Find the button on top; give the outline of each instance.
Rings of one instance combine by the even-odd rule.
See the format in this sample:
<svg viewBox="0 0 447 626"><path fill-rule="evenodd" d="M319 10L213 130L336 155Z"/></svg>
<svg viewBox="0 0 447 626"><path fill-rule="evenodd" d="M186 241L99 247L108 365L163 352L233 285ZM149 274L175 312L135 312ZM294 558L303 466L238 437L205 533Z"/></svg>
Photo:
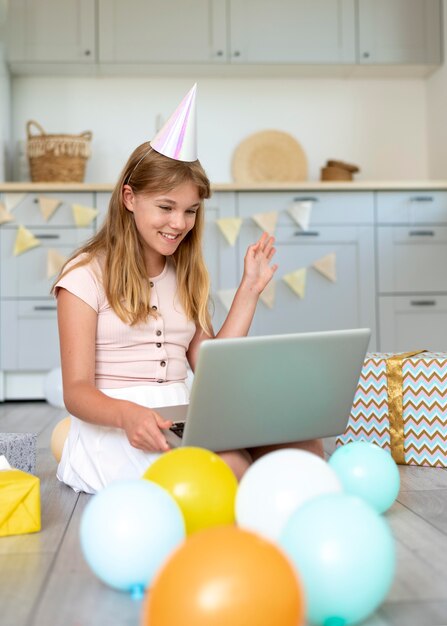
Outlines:
<svg viewBox="0 0 447 626"><path fill-rule="evenodd" d="M160 366L163 367L167 366L166 365L166 360L165 362L164 360L160 362Z"/></svg>
<svg viewBox="0 0 447 626"><path fill-rule="evenodd" d="M160 343L156 343L157 348L161 348L162 344Z"/></svg>
<svg viewBox="0 0 447 626"><path fill-rule="evenodd" d="M154 287L154 284L151 280L150 282L150 286L151 288Z"/></svg>
<svg viewBox="0 0 447 626"><path fill-rule="evenodd" d="M154 304L151 308L154 310L157 310L157 306L155 305Z"/></svg>
<svg viewBox="0 0 447 626"><path fill-rule="evenodd" d="M156 333L157 336L161 336L162 335L162 331L161 330L157 330Z"/></svg>
<svg viewBox="0 0 447 626"><path fill-rule="evenodd" d="M162 383L165 381L161 379L160 379L156 381L158 382L156 383Z"/></svg>

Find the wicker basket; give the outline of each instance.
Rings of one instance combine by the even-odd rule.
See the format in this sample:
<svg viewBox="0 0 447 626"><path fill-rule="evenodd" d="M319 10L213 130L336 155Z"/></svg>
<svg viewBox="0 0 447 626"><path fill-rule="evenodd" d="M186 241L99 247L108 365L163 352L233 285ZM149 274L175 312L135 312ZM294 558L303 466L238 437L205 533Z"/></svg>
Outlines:
<svg viewBox="0 0 447 626"><path fill-rule="evenodd" d="M27 154L29 162L32 182L83 182L85 173L86 162L90 155L90 143L93 135L89 130L78 135L46 134L42 127L35 121L27 121ZM39 134L32 134L33 125L38 129Z"/></svg>

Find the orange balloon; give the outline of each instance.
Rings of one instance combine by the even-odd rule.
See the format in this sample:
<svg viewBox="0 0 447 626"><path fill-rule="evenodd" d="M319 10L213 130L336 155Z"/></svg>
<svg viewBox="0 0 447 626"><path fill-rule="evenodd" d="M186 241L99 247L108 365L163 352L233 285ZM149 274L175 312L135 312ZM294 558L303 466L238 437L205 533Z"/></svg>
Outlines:
<svg viewBox="0 0 447 626"><path fill-rule="evenodd" d="M65 441L68 436L69 431L71 422L70 416L67 416L56 425L52 432L50 446L55 460L59 463L61 459L63 449Z"/></svg>
<svg viewBox="0 0 447 626"><path fill-rule="evenodd" d="M288 559L278 547L269 541L255 534L233 526L223 526L204 530L189 537L168 559L157 575L150 590L146 593L141 622L142 626L178 626L182 624L197 626L297 626L304 624L304 594L296 573Z"/></svg>

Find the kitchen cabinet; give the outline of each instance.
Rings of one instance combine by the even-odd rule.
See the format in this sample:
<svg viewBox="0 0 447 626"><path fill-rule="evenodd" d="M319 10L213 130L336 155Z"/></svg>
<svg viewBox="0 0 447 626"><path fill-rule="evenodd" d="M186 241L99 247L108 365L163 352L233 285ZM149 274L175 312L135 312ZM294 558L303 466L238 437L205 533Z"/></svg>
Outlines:
<svg viewBox="0 0 447 626"><path fill-rule="evenodd" d="M99 57L101 62L136 63L224 63L227 57L226 34L226 6L224 0L190 0L186 2L179 0L110 0L99 0Z"/></svg>
<svg viewBox="0 0 447 626"><path fill-rule="evenodd" d="M346 193L330 192L307 195L292 193L268 193L240 194L238 205L238 216L245 218L238 244L239 273L242 269L243 257L247 246L258 238L261 231L249 217L256 213L279 210L279 219L275 234L276 261L279 267L274 278L276 284L274 305L271 309L259 303L251 330L252 334L272 334L367 327L372 329L371 350L376 348L375 317L375 275L374 252L373 193ZM313 203L311 222L308 230L301 230L292 220L286 210L293 202L306 201ZM302 268L306 268L306 288L302 300L281 280L284 275ZM331 253L336 254L336 282L331 282L312 267L313 263Z"/></svg>
<svg viewBox="0 0 447 626"><path fill-rule="evenodd" d="M418 192L377 192L377 222L378 299L379 309L380 351L409 351L421 347L438 351L447 349L447 279L445 271L447 264L447 194L443 191L433 192L422 191Z"/></svg>
<svg viewBox="0 0 447 626"><path fill-rule="evenodd" d="M13 63L64 63L71 62L79 64L91 64L96 62L96 21L95 0L15 0L8 5L8 27L7 31L8 45L8 60Z"/></svg>
<svg viewBox="0 0 447 626"><path fill-rule="evenodd" d="M440 0L358 0L358 32L359 64L391 64L436 65L442 62L441 44L442 36L442 9Z"/></svg>
<svg viewBox="0 0 447 626"><path fill-rule="evenodd" d="M279 3L268 0L229 0L229 12L230 16L229 33L230 44L229 55L231 63L254 63L303 64L307 63L336 64L355 63L355 19L354 0L316 0L310 1L283 0Z"/></svg>

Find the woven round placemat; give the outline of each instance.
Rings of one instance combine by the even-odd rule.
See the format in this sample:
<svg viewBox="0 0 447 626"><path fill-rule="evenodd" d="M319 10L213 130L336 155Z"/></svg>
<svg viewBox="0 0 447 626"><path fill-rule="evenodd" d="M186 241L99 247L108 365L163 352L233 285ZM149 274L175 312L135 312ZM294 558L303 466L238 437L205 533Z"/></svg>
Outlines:
<svg viewBox="0 0 447 626"><path fill-rule="evenodd" d="M307 180L307 158L300 144L289 134L281 131L273 130L267 130L250 135L239 144L234 153L232 163L232 175L235 182L245 183L270 181L274 182L287 181L300 181Z"/></svg>

